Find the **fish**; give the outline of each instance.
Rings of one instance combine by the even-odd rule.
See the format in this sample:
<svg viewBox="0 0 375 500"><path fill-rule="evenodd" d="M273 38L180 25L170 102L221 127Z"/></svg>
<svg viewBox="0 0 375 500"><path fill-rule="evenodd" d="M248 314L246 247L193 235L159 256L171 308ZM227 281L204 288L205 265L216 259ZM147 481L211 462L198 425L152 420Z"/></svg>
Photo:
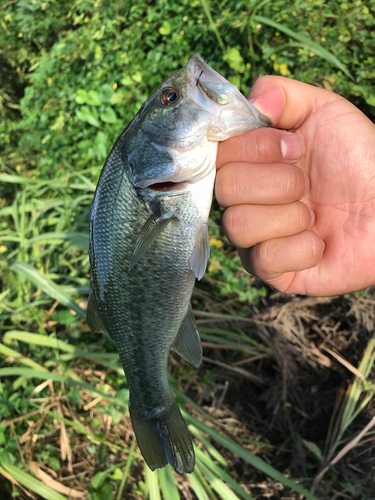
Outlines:
<svg viewBox="0 0 375 500"><path fill-rule="evenodd" d="M194 367L199 367L202 360L202 347L191 304L191 297L196 279L200 280L204 275L210 252L208 222L215 178L217 148L219 142L259 127L268 127L271 123L232 84L207 64L199 54L194 54L185 66L167 78L143 105L132 121L119 136L108 156L99 179L89 216L91 279L87 313L88 326L95 332L109 333L115 344L126 375L129 391L129 413L140 450L149 468L154 470L170 463L179 474L194 471L195 457L191 438L177 403L169 387L167 365L171 348Z"/></svg>

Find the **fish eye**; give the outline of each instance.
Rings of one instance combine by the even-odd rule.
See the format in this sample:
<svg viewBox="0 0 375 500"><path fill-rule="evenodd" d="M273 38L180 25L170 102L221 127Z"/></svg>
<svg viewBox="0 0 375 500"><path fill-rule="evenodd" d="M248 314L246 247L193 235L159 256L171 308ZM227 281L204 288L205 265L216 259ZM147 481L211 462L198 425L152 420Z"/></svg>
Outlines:
<svg viewBox="0 0 375 500"><path fill-rule="evenodd" d="M178 91L174 88L170 87L165 89L161 92L161 101L163 105L168 106L175 103L179 99L179 95Z"/></svg>

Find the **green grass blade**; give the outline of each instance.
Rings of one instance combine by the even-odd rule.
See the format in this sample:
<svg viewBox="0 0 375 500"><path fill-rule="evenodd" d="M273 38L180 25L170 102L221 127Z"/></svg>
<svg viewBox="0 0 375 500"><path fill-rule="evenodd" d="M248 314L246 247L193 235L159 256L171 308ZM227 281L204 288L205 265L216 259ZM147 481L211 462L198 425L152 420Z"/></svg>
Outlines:
<svg viewBox="0 0 375 500"><path fill-rule="evenodd" d="M206 450L212 457L215 460L223 467L226 468L228 467L227 463L224 458L220 453L202 434L195 426L191 425L188 426L189 430L197 440L201 442Z"/></svg>
<svg viewBox="0 0 375 500"><path fill-rule="evenodd" d="M217 442L240 457L248 463L270 477L275 479L300 494L311 500L318 500L315 496L292 480L288 478L271 466L259 458L254 455L244 448L230 439L205 425L192 416L182 410L183 415L187 422L199 428Z"/></svg>
<svg viewBox="0 0 375 500"><path fill-rule="evenodd" d="M20 362L20 363L30 367L36 370L45 371L47 372L46 368L29 358L25 357L20 353L0 343L0 354L7 357L11 357L15 359Z"/></svg>
<svg viewBox="0 0 375 500"><path fill-rule="evenodd" d="M216 36L218 43L223 51L225 51L225 47L217 27L212 17L210 10L209 5L207 0L201 0L202 5L210 24L211 28L214 32Z"/></svg>
<svg viewBox="0 0 375 500"><path fill-rule="evenodd" d="M194 471L190 474L186 476L191 485L198 500L209 500L209 498L200 480L196 471Z"/></svg>
<svg viewBox="0 0 375 500"><path fill-rule="evenodd" d="M224 471L221 467L214 463L212 459L206 455L203 451L196 447L194 447L196 456L198 461L204 464L215 474L219 477L233 489L237 493L245 500L254 500L254 498L250 495L232 478L228 472Z"/></svg>
<svg viewBox="0 0 375 500"><path fill-rule="evenodd" d="M149 468L145 463L145 480L147 488L148 496L149 500L161 500L159 483L158 476L158 470L152 471Z"/></svg>
<svg viewBox="0 0 375 500"><path fill-rule="evenodd" d="M30 177L7 174L0 173L0 182L16 184L28 184L37 182L39 182L34 179L31 179ZM43 181L38 181L41 182Z"/></svg>
<svg viewBox="0 0 375 500"><path fill-rule="evenodd" d="M27 241L25 246L27 247L31 246L36 243L43 244L56 244L64 242L69 242L73 246L79 250L87 250L89 247L89 238L88 233L78 232L47 232L49 233L44 233L29 239Z"/></svg>
<svg viewBox="0 0 375 500"><path fill-rule="evenodd" d="M354 381L351 388L341 420L340 431L342 434L358 414L356 408L359 400L364 391L366 393L364 382L361 378L355 377ZM366 377L368 377L373 367L375 360L375 335L372 336L367 345L358 368L359 371Z"/></svg>
<svg viewBox="0 0 375 500"><path fill-rule="evenodd" d="M175 480L172 467L168 463L168 465L164 467L159 470L159 477L162 494L164 500L180 500L180 496Z"/></svg>
<svg viewBox="0 0 375 500"><path fill-rule="evenodd" d="M119 488L116 500L121 500L123 489L124 489L127 478L129 475L130 468L133 460L134 453L136 441L135 437L133 437L132 443L129 452L128 458L123 474Z"/></svg>
<svg viewBox="0 0 375 500"><path fill-rule="evenodd" d="M10 330L4 335L3 340L4 343L7 343L11 340L16 340L31 344L49 347L71 353L75 352L75 347L64 342L54 337L45 335L37 334L15 330Z"/></svg>
<svg viewBox="0 0 375 500"><path fill-rule="evenodd" d="M30 491L39 495L47 500L67 500L66 496L63 496L31 475L23 471L14 465L0 462L2 467L17 481L24 486L30 490Z"/></svg>
<svg viewBox="0 0 375 500"><path fill-rule="evenodd" d="M226 500L238 500L238 498L222 480L214 474L213 474L211 470L205 466L202 462L198 461L197 465L202 473L206 478L211 486L220 496L222 498Z"/></svg>
<svg viewBox="0 0 375 500"><path fill-rule="evenodd" d="M300 42L307 47L313 52L327 61L338 68L350 78L354 81L354 78L345 66L332 53L325 49L319 44L311 40L306 36L300 33L294 31L285 26L274 21L266 17L258 15L255 15L250 18L256 22L270 26L284 33L294 39Z"/></svg>
<svg viewBox="0 0 375 500"><path fill-rule="evenodd" d="M23 275L31 281L35 285L42 289L45 293L62 304L76 312L81 318L86 319L86 312L73 301L66 293L62 291L61 287L47 278L38 270L25 262L15 262L9 268Z"/></svg>

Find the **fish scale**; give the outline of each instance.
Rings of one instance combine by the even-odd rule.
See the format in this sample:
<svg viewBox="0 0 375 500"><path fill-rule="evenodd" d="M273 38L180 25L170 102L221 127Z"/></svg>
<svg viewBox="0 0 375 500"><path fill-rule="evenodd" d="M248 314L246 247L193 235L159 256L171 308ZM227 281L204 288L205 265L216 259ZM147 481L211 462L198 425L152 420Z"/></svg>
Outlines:
<svg viewBox="0 0 375 500"><path fill-rule="evenodd" d="M120 136L109 155L99 180L90 214L90 246L91 282L88 306L88 323L94 331L109 333L116 345L127 379L130 394L129 411L139 446L147 464L153 470L170 462L178 473L193 472L195 458L191 439L168 383L168 356L171 348L195 366L201 363L202 350L190 303L196 277L201 278L206 267L209 251L207 226L215 176L215 162L218 141L270 123L234 87L205 63L198 55L194 55L185 68L170 76L145 103L135 118Z"/></svg>

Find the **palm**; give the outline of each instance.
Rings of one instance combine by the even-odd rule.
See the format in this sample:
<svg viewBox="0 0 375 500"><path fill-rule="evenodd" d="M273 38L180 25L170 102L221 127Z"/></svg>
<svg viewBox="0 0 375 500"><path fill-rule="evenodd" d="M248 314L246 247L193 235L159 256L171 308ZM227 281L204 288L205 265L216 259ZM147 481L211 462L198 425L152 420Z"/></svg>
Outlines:
<svg viewBox="0 0 375 500"><path fill-rule="evenodd" d="M313 228L326 243L326 247L323 258L319 264L313 268L296 272L293 280L288 288L289 292L308 294L337 294L366 287L375 282L374 254L375 250L375 185L374 164L375 154L374 125L351 104L340 97L310 115L296 131L305 143L306 153L298 164L310 178L311 188L304 201L316 213L316 221ZM360 138L356 131L361 131Z"/></svg>

